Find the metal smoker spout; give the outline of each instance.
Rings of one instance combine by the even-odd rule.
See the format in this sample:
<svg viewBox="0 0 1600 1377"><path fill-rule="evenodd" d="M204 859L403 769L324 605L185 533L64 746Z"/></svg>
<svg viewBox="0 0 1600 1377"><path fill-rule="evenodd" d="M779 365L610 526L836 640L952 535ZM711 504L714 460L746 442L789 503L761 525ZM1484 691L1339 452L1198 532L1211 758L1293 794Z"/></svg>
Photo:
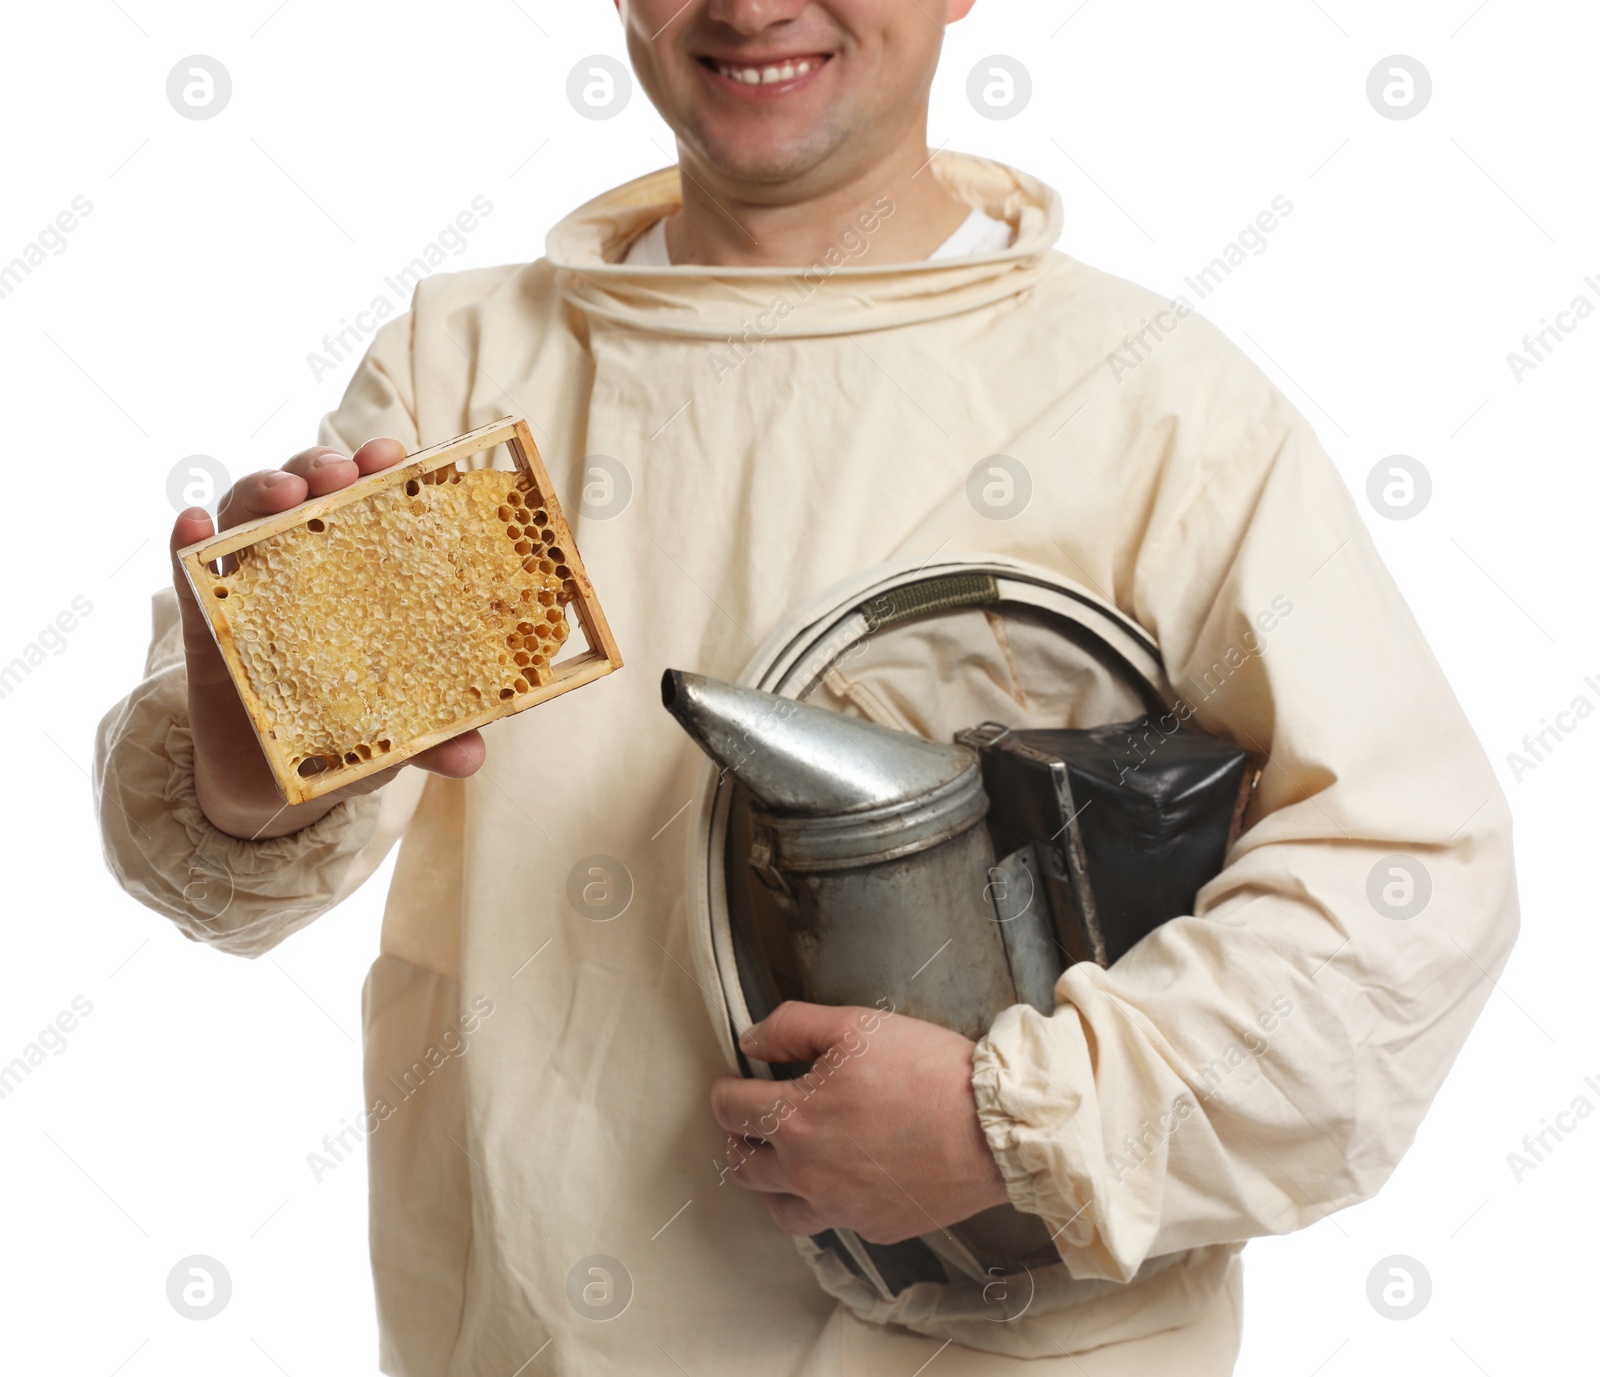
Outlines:
<svg viewBox="0 0 1600 1377"><path fill-rule="evenodd" d="M947 787L974 767L974 754L966 748L938 743L759 690L736 686L707 676L670 669L662 675L662 703L709 756L772 813L797 818L830 816L875 809L923 797Z"/></svg>

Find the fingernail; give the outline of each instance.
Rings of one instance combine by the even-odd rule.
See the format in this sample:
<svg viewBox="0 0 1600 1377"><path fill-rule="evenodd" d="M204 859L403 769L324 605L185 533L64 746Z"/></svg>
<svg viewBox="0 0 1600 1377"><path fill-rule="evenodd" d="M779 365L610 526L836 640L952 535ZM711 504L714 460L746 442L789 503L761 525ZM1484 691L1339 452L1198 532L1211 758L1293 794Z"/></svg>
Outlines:
<svg viewBox="0 0 1600 1377"><path fill-rule="evenodd" d="M334 453L318 455L312 462L312 467L316 469L337 463L352 462L345 456Z"/></svg>
<svg viewBox="0 0 1600 1377"><path fill-rule="evenodd" d="M267 488L275 487L296 476L283 471L278 471L268 475L263 481L263 486Z"/></svg>

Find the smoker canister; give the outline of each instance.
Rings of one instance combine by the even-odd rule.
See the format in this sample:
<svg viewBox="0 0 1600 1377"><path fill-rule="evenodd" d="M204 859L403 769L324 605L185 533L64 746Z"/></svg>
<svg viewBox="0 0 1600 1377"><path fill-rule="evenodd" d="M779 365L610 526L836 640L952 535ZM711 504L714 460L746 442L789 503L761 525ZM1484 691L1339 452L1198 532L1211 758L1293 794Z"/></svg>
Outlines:
<svg viewBox="0 0 1600 1377"><path fill-rule="evenodd" d="M987 886L995 860L984 818L988 808L976 752L965 746L937 743L819 708L692 674L670 670L663 681L663 701L708 754L754 796L752 865L774 894L785 915L806 998L815 1003L887 1008L948 1027L976 1040L1017 997L1003 938Z"/></svg>

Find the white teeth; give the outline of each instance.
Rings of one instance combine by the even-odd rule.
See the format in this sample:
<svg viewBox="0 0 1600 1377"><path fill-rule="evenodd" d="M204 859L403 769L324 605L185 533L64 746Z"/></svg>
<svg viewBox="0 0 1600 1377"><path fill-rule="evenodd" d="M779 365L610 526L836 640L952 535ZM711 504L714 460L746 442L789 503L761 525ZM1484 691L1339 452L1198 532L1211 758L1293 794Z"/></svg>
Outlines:
<svg viewBox="0 0 1600 1377"><path fill-rule="evenodd" d="M750 85L773 84L792 80L810 72L815 64L810 60L802 60L796 63L786 63L781 66L774 65L763 68L746 67L740 68L718 64L718 72L728 79Z"/></svg>

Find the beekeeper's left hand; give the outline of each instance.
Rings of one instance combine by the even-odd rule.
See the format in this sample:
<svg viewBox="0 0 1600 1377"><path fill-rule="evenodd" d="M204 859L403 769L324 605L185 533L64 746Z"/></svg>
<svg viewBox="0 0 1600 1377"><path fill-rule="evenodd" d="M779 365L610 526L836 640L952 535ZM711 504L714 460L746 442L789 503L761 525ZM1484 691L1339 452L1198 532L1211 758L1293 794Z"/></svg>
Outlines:
<svg viewBox="0 0 1600 1377"><path fill-rule="evenodd" d="M971 1084L973 1043L961 1035L924 1021L874 1008L828 1007L792 1001L781 1005L740 1039L744 1052L765 1061L811 1064L812 1071L800 1080L774 1081L722 1076L712 1086L712 1110L728 1135L728 1179L757 1192L779 1225L790 1234L813 1235L832 1227L847 1227L873 1243L890 1243L930 1232L1008 1200L1003 1179L981 1129Z"/></svg>

